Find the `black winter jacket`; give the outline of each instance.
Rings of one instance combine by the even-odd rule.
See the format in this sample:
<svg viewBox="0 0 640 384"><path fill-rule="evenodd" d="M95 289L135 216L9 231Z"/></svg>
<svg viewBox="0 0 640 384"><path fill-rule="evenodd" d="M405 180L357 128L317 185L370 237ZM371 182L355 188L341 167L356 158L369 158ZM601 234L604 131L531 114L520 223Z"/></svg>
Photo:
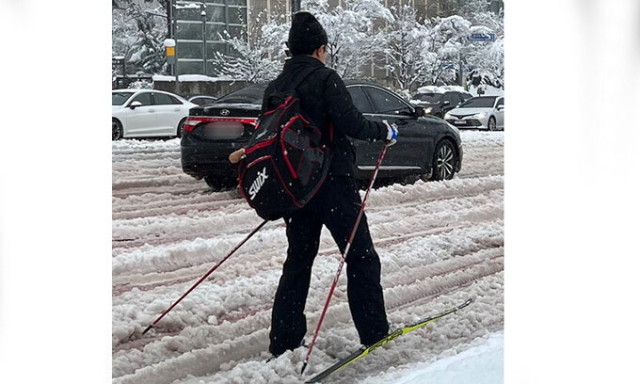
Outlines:
<svg viewBox="0 0 640 384"><path fill-rule="evenodd" d="M333 123L333 158L329 173L336 176L353 176L355 172L355 155L354 150L347 136L358 139L373 141L386 139L388 129L383 123L367 121L355 107L343 81L335 71L324 66L322 62L310 56L300 55L287 60L281 74L267 86L263 99L262 114L278 105L269 105L269 96L275 92L289 90L305 70L313 66L320 68L309 75L297 88L296 93L300 99L303 115L310 119L312 123L322 130L323 137L331 137L330 126Z"/></svg>

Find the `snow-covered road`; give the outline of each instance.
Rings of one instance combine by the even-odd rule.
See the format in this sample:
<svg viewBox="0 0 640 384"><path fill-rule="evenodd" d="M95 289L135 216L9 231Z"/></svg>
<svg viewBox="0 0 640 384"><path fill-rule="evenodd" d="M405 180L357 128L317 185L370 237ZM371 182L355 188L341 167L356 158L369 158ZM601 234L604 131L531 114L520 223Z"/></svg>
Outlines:
<svg viewBox="0 0 640 384"><path fill-rule="evenodd" d="M206 185L181 172L178 139L166 141L120 141L112 144L113 285L112 310L113 383L187 384L204 383L300 383L299 371L306 352L300 348L266 364L271 305L287 247L282 221L270 222L160 322L152 331L141 337L142 330L262 221L235 192L210 193ZM474 297L474 303L464 310L394 341L387 349L379 350L328 380L333 383L360 383L381 375L392 366L424 364L462 351L503 330L503 278L504 256L503 203L504 175L503 132L463 132L464 159L461 173L452 181L393 185L373 190L366 205L370 229L383 265L382 280L389 320L397 324L408 323ZM317 373L359 346L346 299L346 278L341 278L305 375ZM315 327L338 265L338 249L324 230L306 307L309 335Z"/></svg>

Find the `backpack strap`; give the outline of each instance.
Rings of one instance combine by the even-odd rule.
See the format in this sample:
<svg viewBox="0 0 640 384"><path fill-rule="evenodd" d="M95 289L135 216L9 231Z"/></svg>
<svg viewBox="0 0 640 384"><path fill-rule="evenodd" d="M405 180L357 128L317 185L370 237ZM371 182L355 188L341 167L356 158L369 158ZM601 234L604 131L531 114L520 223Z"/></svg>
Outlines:
<svg viewBox="0 0 640 384"><path fill-rule="evenodd" d="M283 89L279 86L276 86L272 93L269 95L267 105L268 109L274 108L275 106L279 105L285 101L288 95L293 91L297 95L297 89L304 80L305 80L313 73L317 70L324 67L318 66L313 66L313 67L304 69L296 75L297 78L293 85L287 87Z"/></svg>
<svg viewBox="0 0 640 384"><path fill-rule="evenodd" d="M318 66L314 66L314 67L301 71L303 75L300 75L299 80L295 82L293 86L289 89L296 91L297 89L302 83L308 77L317 70L324 67Z"/></svg>

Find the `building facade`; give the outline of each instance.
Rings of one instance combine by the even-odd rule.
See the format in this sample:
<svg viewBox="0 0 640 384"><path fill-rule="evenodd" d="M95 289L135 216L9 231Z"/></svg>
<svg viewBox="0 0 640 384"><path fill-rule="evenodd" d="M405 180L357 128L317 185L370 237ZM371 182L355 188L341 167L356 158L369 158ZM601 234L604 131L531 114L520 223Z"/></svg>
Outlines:
<svg viewBox="0 0 640 384"><path fill-rule="evenodd" d="M173 1L174 35L176 42L176 51L178 62L177 68L178 74L202 74L210 76L215 76L210 60L213 56L213 52L219 52L228 53L228 46L220 40L227 32L230 37L240 37L247 32L247 22L249 14L250 0L204 0L204 2L191 2ZM206 60L206 72L203 74L203 64Z"/></svg>

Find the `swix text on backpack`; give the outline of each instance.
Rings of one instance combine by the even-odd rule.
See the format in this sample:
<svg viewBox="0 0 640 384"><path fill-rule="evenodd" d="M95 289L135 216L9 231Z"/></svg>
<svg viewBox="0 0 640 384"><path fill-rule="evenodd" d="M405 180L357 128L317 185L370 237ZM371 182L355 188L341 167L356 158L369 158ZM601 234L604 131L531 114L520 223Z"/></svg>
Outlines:
<svg viewBox="0 0 640 384"><path fill-rule="evenodd" d="M258 171L256 179L253 182L249 190L250 196L251 194L250 200L253 200L264 184L265 181L268 177L266 173L266 167L264 167L262 172Z"/></svg>

